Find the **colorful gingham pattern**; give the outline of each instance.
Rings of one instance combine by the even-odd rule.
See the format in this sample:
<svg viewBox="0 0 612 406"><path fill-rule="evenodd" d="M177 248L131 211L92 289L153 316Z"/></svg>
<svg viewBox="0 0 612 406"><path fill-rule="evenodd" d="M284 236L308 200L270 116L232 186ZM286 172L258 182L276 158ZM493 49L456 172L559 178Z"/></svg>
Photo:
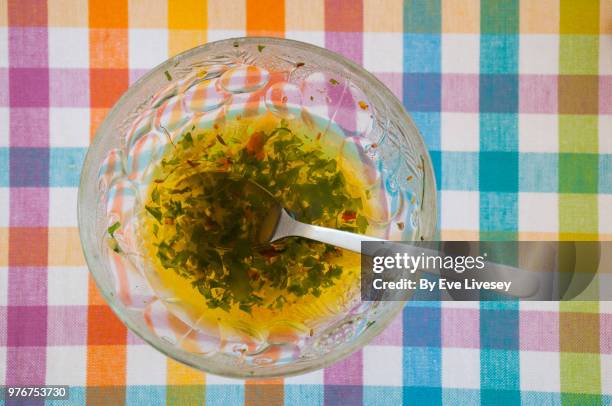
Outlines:
<svg viewBox="0 0 612 406"><path fill-rule="evenodd" d="M304 376L263 382L230 380L197 372L164 357L128 332L104 303L87 273L77 234L76 201L79 171L90 137L121 93L148 69L176 53L207 41L242 35L273 35L302 40L335 50L362 64L390 87L413 115L431 151L440 191L440 237L447 239L612 239L612 0L419 0L308 1L256 0L48 0L0 0L0 384L66 384L72 386L70 404L273 404L460 404L612 404L612 307L607 303L414 303L373 343L339 364Z"/></svg>

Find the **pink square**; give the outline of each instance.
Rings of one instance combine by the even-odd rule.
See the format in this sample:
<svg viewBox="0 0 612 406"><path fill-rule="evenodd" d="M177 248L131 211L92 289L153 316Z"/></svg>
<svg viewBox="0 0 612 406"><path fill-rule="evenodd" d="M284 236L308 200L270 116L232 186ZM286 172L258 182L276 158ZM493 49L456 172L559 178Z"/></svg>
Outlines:
<svg viewBox="0 0 612 406"><path fill-rule="evenodd" d="M402 73L385 72L387 73L375 73L375 76L389 88L396 97L400 100L402 100L403 92L402 87L403 89L403 84L402 80L403 76Z"/></svg>
<svg viewBox="0 0 612 406"><path fill-rule="evenodd" d="M479 348L480 344L480 314L478 309L465 309L443 308L442 312L441 335L443 347Z"/></svg>
<svg viewBox="0 0 612 406"><path fill-rule="evenodd" d="M87 341L87 315L88 313L87 306L49 306L47 309L47 344L52 346L79 345L86 345Z"/></svg>
<svg viewBox="0 0 612 406"><path fill-rule="evenodd" d="M371 345L377 345L402 346L403 342L402 343L403 332L402 313L400 312L390 324L377 336L373 340Z"/></svg>
<svg viewBox="0 0 612 406"><path fill-rule="evenodd" d="M599 76L599 114L612 114L612 75Z"/></svg>
<svg viewBox="0 0 612 406"><path fill-rule="evenodd" d="M559 352L559 313L555 312L533 311L521 311L519 325L520 333L520 350L545 351Z"/></svg>
<svg viewBox="0 0 612 406"><path fill-rule="evenodd" d="M49 147L49 109L41 107L33 108L22 108L14 107L10 109L10 145L13 147Z"/></svg>
<svg viewBox="0 0 612 406"><path fill-rule="evenodd" d="M600 327L599 329L600 333L600 349L601 353L612 354L612 314L600 314Z"/></svg>
<svg viewBox="0 0 612 406"><path fill-rule="evenodd" d="M10 267L8 278L8 302L11 308L16 307L46 306L47 302L47 272L45 267ZM33 249L39 249L39 247L33 247ZM12 190L11 194L15 193Z"/></svg>
<svg viewBox="0 0 612 406"><path fill-rule="evenodd" d="M325 385L362 385L363 360L363 352L360 350L328 367L324 371L324 381Z"/></svg>
<svg viewBox="0 0 612 406"><path fill-rule="evenodd" d="M89 69L50 69L49 72L49 104L53 107L89 107L90 103Z"/></svg>
<svg viewBox="0 0 612 406"><path fill-rule="evenodd" d="M16 187L11 189L10 196L10 225L13 227L46 227L48 223L49 205L48 188L26 187Z"/></svg>
<svg viewBox="0 0 612 406"><path fill-rule="evenodd" d="M48 54L47 50L48 38L47 27L13 27L9 28L9 44L10 66L20 68L43 68L47 67L48 61Z"/></svg>
<svg viewBox="0 0 612 406"><path fill-rule="evenodd" d="M479 112L479 76L476 74L444 74L442 77L442 111L449 112Z"/></svg>
<svg viewBox="0 0 612 406"><path fill-rule="evenodd" d="M557 75L520 75L519 80L519 111L522 113L557 113Z"/></svg>
<svg viewBox="0 0 612 406"><path fill-rule="evenodd" d="M8 91L9 87L8 80L8 68L0 68L0 107L7 107L9 104L9 93Z"/></svg>

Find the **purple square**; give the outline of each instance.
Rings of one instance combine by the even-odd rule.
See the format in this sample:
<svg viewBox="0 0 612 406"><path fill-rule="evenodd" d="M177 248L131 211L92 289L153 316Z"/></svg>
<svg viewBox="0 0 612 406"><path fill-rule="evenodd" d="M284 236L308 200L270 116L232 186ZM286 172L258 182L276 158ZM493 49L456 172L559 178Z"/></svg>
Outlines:
<svg viewBox="0 0 612 406"><path fill-rule="evenodd" d="M7 343L9 347L46 346L47 326L47 306L10 306L8 310L8 336Z"/></svg>
<svg viewBox="0 0 612 406"><path fill-rule="evenodd" d="M363 356L362 351L357 351L348 357L341 360L328 367L324 371L324 381L325 385L362 385L363 361Z"/></svg>
<svg viewBox="0 0 612 406"><path fill-rule="evenodd" d="M11 27L9 30L9 45L10 63L11 67L20 68L45 68L48 64L48 53L47 49L48 43L47 27Z"/></svg>
<svg viewBox="0 0 612 406"><path fill-rule="evenodd" d="M50 69L49 73L50 105L54 107L89 107L90 101L89 74L89 69Z"/></svg>
<svg viewBox="0 0 612 406"><path fill-rule="evenodd" d="M46 363L46 349L40 345L35 347L9 347L7 351L6 376L6 385L40 385L45 383Z"/></svg>
<svg viewBox="0 0 612 406"><path fill-rule="evenodd" d="M329 49L340 54L358 64L362 63L363 50L362 33L360 32L327 32L325 39L325 48Z"/></svg>
<svg viewBox="0 0 612 406"><path fill-rule="evenodd" d="M82 345L86 345L87 341L87 317L88 311L87 306L49 306L47 309L47 344L51 346Z"/></svg>
<svg viewBox="0 0 612 406"><path fill-rule="evenodd" d="M10 159L10 185L13 187L44 187L48 186L49 180L49 148L29 148L11 147L9 151Z"/></svg>
<svg viewBox="0 0 612 406"><path fill-rule="evenodd" d="M373 339L372 344L375 345L402 346L403 329L402 316L401 312L380 334Z"/></svg>
<svg viewBox="0 0 612 406"><path fill-rule="evenodd" d="M10 227L46 227L48 224L49 210L49 192L47 188L12 188L10 192Z"/></svg>
<svg viewBox="0 0 612 406"><path fill-rule="evenodd" d="M599 114L612 114L612 75L599 76Z"/></svg>
<svg viewBox="0 0 612 406"><path fill-rule="evenodd" d="M519 111L522 113L556 113L558 104L557 89L557 75L520 75L519 80Z"/></svg>
<svg viewBox="0 0 612 406"><path fill-rule="evenodd" d="M18 108L14 107L10 109L10 145L14 147L49 147L49 108Z"/></svg>
<svg viewBox="0 0 612 406"><path fill-rule="evenodd" d="M479 348L480 344L480 321L478 309L465 309L443 308L442 313L441 336L443 347L474 348Z"/></svg>
<svg viewBox="0 0 612 406"><path fill-rule="evenodd" d="M442 111L449 112L469 112L473 113L479 111L479 79L478 75L472 74L444 74L442 77Z"/></svg>
<svg viewBox="0 0 612 406"><path fill-rule="evenodd" d="M400 73L388 72L383 73L377 73L375 74L378 79L386 85L399 100L402 100L403 95L402 88L402 79L403 75Z"/></svg>
<svg viewBox="0 0 612 406"><path fill-rule="evenodd" d="M49 103L49 71L45 68L9 68L10 103L11 107L48 107Z"/></svg>
<svg viewBox="0 0 612 406"><path fill-rule="evenodd" d="M38 267L9 267L8 284L9 286L8 299L11 306L45 306L47 301L47 273L46 268ZM12 189L11 195L15 194L15 189Z"/></svg>
<svg viewBox="0 0 612 406"><path fill-rule="evenodd" d="M9 107L9 93L8 68L0 68L0 107Z"/></svg>
<svg viewBox="0 0 612 406"><path fill-rule="evenodd" d="M558 352L560 347L559 340L559 313L555 312L533 311L521 311L519 325L520 333L520 350L543 351L549 351Z"/></svg>

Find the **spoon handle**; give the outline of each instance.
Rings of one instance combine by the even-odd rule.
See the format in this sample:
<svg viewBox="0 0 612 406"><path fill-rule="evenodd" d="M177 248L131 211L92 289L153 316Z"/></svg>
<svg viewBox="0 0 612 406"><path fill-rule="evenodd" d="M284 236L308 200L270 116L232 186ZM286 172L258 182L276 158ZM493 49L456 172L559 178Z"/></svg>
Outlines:
<svg viewBox="0 0 612 406"><path fill-rule="evenodd" d="M354 252L361 253L361 241L382 242L386 241L386 240L329 228L312 225L296 222L292 231L292 235L306 238L318 241L346 249Z"/></svg>

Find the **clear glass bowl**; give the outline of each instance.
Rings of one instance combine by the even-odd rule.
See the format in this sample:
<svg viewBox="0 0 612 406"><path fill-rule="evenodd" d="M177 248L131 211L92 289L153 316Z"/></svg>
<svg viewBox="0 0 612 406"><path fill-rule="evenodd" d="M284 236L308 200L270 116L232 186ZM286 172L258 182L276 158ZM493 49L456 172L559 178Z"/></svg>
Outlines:
<svg viewBox="0 0 612 406"><path fill-rule="evenodd" d="M385 328L401 309L407 297L401 296L399 301L363 302L357 298L348 310L321 329L297 342L266 343L263 347L254 349L244 342L222 340L187 323L147 272L147 259L140 248L136 213L141 207L152 173L169 141L187 127L210 128L219 118L230 119L242 115L270 113L287 117L302 116L322 128L343 136L337 153L360 157L363 167L356 168L358 175L382 191L382 217L369 220L377 225L368 229L368 234L395 240L427 240L434 236L437 216L435 179L426 147L413 122L394 95L370 73L339 55L318 47L295 41L270 38L239 38L210 43L182 53L158 66L129 88L102 123L87 154L82 172L78 201L78 215L81 241L89 268L103 296L121 320L138 336L168 356L201 370L219 375L242 378L288 376L322 368L362 347ZM122 254L115 253L109 245L108 227L118 221L122 224L115 232Z"/></svg>

